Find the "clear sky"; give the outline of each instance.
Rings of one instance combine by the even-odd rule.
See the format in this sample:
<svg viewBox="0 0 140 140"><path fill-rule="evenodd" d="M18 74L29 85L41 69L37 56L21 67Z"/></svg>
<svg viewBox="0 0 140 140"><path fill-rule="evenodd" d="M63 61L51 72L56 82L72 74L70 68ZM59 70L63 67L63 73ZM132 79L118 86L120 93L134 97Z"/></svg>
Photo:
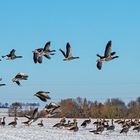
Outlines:
<svg viewBox="0 0 140 140"><path fill-rule="evenodd" d="M13 61L8 61L4 60L0 62L0 75L3 79L2 83L7 83L6 87L0 87L0 102L11 102L15 101L30 102L37 102L42 103L40 100L33 96L37 91L41 90L50 91L51 101L57 101L63 98L85 97L91 100L104 100L108 98L118 97L126 101L134 99L140 95L140 54L140 7L139 9L140 1L138 0L119 0L115 1L111 0L68 0L70 1L62 0L25 0L21 1L17 0L4 0L0 2L0 55L7 54L12 48L16 49L18 55L23 55L24 59L17 59ZM52 57L51 61L44 58L43 64L34 64L32 58L32 51L37 48L43 47L47 41L51 41L51 48L57 50L56 54ZM103 54L106 44L110 40L112 40L112 50L117 52L119 58L110 62L104 63L101 71L97 70L96 65L96 53ZM65 49L66 42L70 42L72 47L73 55L81 57L79 58L81 59L68 62L64 62L62 54L58 50L60 48ZM21 81L22 87L18 87L16 84L11 82L11 79L19 72L23 72L29 75L29 81Z"/></svg>

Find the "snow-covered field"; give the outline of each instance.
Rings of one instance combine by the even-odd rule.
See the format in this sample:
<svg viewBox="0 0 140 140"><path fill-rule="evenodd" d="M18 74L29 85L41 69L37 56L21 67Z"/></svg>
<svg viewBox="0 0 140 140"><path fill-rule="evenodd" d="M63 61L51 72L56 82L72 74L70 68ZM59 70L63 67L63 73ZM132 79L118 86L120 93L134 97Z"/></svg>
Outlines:
<svg viewBox="0 0 140 140"><path fill-rule="evenodd" d="M19 118L18 121L18 126L17 124L16 128L11 128L10 126L6 125L5 127L1 127L0 130L0 140L140 140L140 135L138 132L134 132L131 128L130 131L126 134L120 134L121 127L115 124L116 127L114 132L111 132L105 131L101 134L97 135L91 133L88 131L95 129L93 122L96 120L92 120L92 122L85 128L80 127L80 125L83 121L83 119L78 119L79 132L70 132L69 130L57 128L53 128L52 126L60 121L60 119L46 118L43 119L44 127L40 127L36 124L40 122L40 119L35 122L30 126L29 127L25 126L20 122L22 122L28 120L25 118ZM12 121L13 121L13 118L8 118L10 117L6 118L6 124L7 124Z"/></svg>

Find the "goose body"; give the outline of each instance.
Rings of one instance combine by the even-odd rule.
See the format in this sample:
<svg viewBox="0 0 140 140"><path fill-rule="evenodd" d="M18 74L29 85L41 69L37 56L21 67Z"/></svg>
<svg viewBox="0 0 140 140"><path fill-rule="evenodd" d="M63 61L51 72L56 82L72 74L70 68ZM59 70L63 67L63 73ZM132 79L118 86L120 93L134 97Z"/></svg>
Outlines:
<svg viewBox="0 0 140 140"><path fill-rule="evenodd" d="M140 123L139 125L134 127L133 130L137 130L135 131L140 132Z"/></svg>
<svg viewBox="0 0 140 140"><path fill-rule="evenodd" d="M129 130L130 127L128 126L126 127L124 127L120 132L120 133L124 133L127 134Z"/></svg>
<svg viewBox="0 0 140 140"><path fill-rule="evenodd" d="M91 121L91 119L87 119L86 121L85 119L81 125L82 127L86 127L88 123L89 124Z"/></svg>
<svg viewBox="0 0 140 140"><path fill-rule="evenodd" d="M34 50L33 53L33 57L34 63L40 63L41 64L43 60L43 56L48 59L51 59L50 55L54 55L54 52L57 52L54 50L50 50L50 48L51 44L50 46L51 42L49 41L45 44L44 48L39 48Z"/></svg>
<svg viewBox="0 0 140 140"><path fill-rule="evenodd" d="M15 128L16 127L18 118L16 118L15 116L14 121L10 122L11 123L7 124Z"/></svg>
<svg viewBox="0 0 140 140"><path fill-rule="evenodd" d="M77 123L77 121L76 121L73 126L71 126L68 130L75 132L77 132L79 129Z"/></svg>
<svg viewBox="0 0 140 140"><path fill-rule="evenodd" d="M1 120L1 125L4 126L5 126L6 122L5 124L5 118L7 117L3 117L2 122Z"/></svg>
<svg viewBox="0 0 140 140"><path fill-rule="evenodd" d="M37 124L38 126L43 127L44 125L43 124L43 120L41 120L40 123Z"/></svg>
<svg viewBox="0 0 140 140"><path fill-rule="evenodd" d="M65 117L61 119L59 123L57 123L54 125L52 126L54 127L61 128L59 127L63 126L66 121Z"/></svg>
<svg viewBox="0 0 140 140"><path fill-rule="evenodd" d="M111 125L107 127L107 130L114 131L115 127L113 118L111 121Z"/></svg>

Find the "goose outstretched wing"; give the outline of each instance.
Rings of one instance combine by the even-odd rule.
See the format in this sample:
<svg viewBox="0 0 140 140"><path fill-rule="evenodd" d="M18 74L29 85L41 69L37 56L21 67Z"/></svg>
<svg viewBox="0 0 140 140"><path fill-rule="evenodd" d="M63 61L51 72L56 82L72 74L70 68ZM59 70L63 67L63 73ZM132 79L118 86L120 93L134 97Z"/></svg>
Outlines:
<svg viewBox="0 0 140 140"><path fill-rule="evenodd" d="M66 45L66 58L72 56L71 51L71 47L69 43L69 41Z"/></svg>
<svg viewBox="0 0 140 140"><path fill-rule="evenodd" d="M65 58L66 56L65 52L61 49L58 50L62 52L60 53L62 53Z"/></svg>
<svg viewBox="0 0 140 140"><path fill-rule="evenodd" d="M10 52L10 56L15 56L15 54L16 50L14 49L13 48Z"/></svg>
<svg viewBox="0 0 140 140"><path fill-rule="evenodd" d="M109 42L107 43L104 55L106 57L110 56L111 52L112 42L111 41L107 41Z"/></svg>
<svg viewBox="0 0 140 140"><path fill-rule="evenodd" d="M50 41L46 43L44 47L43 51L48 51L50 47L51 42Z"/></svg>

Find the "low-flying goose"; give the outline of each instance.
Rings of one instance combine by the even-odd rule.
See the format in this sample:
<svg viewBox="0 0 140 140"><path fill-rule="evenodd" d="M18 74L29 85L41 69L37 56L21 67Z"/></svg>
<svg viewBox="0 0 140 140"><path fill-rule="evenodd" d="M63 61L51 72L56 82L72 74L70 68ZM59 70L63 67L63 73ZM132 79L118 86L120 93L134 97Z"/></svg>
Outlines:
<svg viewBox="0 0 140 140"><path fill-rule="evenodd" d="M79 57L76 57L72 56L72 52L71 47L69 41L66 45L66 53L61 49L59 49L65 58L62 60L66 61L75 59L79 59Z"/></svg>
<svg viewBox="0 0 140 140"><path fill-rule="evenodd" d="M21 122L24 124L28 126L33 122L35 122L39 117L38 112L38 108L35 108L33 111L32 115L31 116L25 115L25 116L28 120L24 122Z"/></svg>
<svg viewBox="0 0 140 140"><path fill-rule="evenodd" d="M12 49L9 54L2 56L2 58L7 57L7 60L13 60L17 58L22 58L22 56L16 56L15 54L16 50L14 49Z"/></svg>
<svg viewBox="0 0 140 140"><path fill-rule="evenodd" d="M101 70L103 61L108 61L112 60L116 58L118 58L118 56L113 56L117 53L115 52L111 52L112 45L112 41L111 40L109 41L108 42L105 49L104 56L102 56L98 54L96 55L100 58L97 60L97 65L96 65L99 70Z"/></svg>
<svg viewBox="0 0 140 140"><path fill-rule="evenodd" d="M39 99L45 102L48 100L46 99L51 99L51 97L47 94L50 92L41 91L39 91L35 94L33 95L39 98Z"/></svg>
<svg viewBox="0 0 140 140"><path fill-rule="evenodd" d="M50 41L45 44L44 48L35 49L33 52L33 57L34 63L42 63L43 57L44 55L47 59L51 59L50 55L54 55L55 50L50 50L50 46L51 42Z"/></svg>
<svg viewBox="0 0 140 140"><path fill-rule="evenodd" d="M10 125L15 128L16 124L17 126L17 120L19 119L15 117L14 119L15 120L8 124L9 125Z"/></svg>
<svg viewBox="0 0 140 140"><path fill-rule="evenodd" d="M47 113L48 117L53 116L59 113L61 111L59 109L60 107L61 106L55 103L51 102L50 104L45 106L45 112Z"/></svg>
<svg viewBox="0 0 140 140"><path fill-rule="evenodd" d="M15 81L17 85L21 86L20 82L18 81L24 80L28 80L28 75L27 75L24 73L18 73L12 80L14 83Z"/></svg>

